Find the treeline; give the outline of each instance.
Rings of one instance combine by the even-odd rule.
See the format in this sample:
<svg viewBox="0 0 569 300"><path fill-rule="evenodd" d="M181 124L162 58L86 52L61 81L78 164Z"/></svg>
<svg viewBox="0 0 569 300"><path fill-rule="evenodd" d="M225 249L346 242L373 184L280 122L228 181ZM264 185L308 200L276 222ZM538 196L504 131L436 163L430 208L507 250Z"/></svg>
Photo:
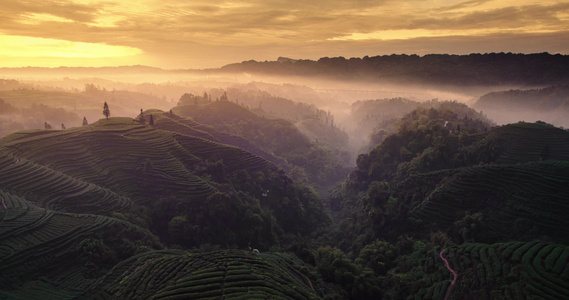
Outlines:
<svg viewBox="0 0 569 300"><path fill-rule="evenodd" d="M491 92L480 97L473 107L480 109L488 113L491 118L501 123L507 123L516 122L522 120L533 122L540 120L546 121L557 126L569 126L569 121L566 116L569 112L569 85L555 85L546 88L525 90L513 89L506 91Z"/></svg>
<svg viewBox="0 0 569 300"><path fill-rule="evenodd" d="M424 102L420 102L404 98L386 98L384 99L358 101L352 104L351 109L351 114L356 126L354 132L361 133L368 133L368 145L363 148L363 152L367 152L371 150L377 145L384 141L389 135L397 133L398 128L406 122L408 122L408 117L403 117L407 114L418 108L422 108L423 110L434 109L442 111L449 111L457 115L449 116L451 119L440 121L447 126L452 126L452 119L457 118L467 120L478 120L491 126L494 124L486 115L471 108L465 104L454 101L441 101L434 99ZM449 127L451 131L458 129ZM461 125L455 122L455 126Z"/></svg>
<svg viewBox="0 0 569 300"><path fill-rule="evenodd" d="M294 122L303 120L316 118L325 121L334 117L330 114L317 108L315 105L294 101L284 97L276 96L266 91L258 89L255 85L244 85L231 87L227 89L211 89L200 94L188 93L183 94L178 102L177 106L190 105L202 105L216 101L229 101L238 104L251 110L259 115L263 115L267 117L285 119Z"/></svg>
<svg viewBox="0 0 569 300"><path fill-rule="evenodd" d="M477 102L476 106L486 109L513 108L518 109L522 106L528 109L536 109L544 111L549 111L559 109L569 109L569 85L556 85L547 88L523 90L513 89L506 91L492 92L482 96Z"/></svg>
<svg viewBox="0 0 569 300"><path fill-rule="evenodd" d="M503 53L477 53L466 55L432 54L423 56L413 55L388 55L358 58L330 57L321 58L317 61L305 60L278 62L267 62L247 61L237 64L232 64L222 67L220 71L229 72L241 72L302 76L320 76L337 79L358 80L381 80L389 82L408 82L453 85L491 85L512 84L537 85L561 83L566 83L569 79L569 56L558 54L554 55L547 53L523 54Z"/></svg>

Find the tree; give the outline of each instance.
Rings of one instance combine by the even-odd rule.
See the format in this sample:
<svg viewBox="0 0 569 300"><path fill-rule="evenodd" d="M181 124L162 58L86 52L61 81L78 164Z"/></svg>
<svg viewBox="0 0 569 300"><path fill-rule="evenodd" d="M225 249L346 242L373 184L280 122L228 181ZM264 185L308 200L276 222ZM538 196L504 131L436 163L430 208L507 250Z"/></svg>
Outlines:
<svg viewBox="0 0 569 300"><path fill-rule="evenodd" d="M152 114L150 114L149 123L151 126L154 126L154 119Z"/></svg>
<svg viewBox="0 0 569 300"><path fill-rule="evenodd" d="M44 128L47 129L52 129L52 126L46 122L44 124Z"/></svg>
<svg viewBox="0 0 569 300"><path fill-rule="evenodd" d="M109 118L110 114L109 106L108 106L107 102L104 102L103 114L106 118L107 119Z"/></svg>
<svg viewBox="0 0 569 300"><path fill-rule="evenodd" d="M141 108L139 121L141 124L145 124L146 122L146 120L143 114L143 110Z"/></svg>
<svg viewBox="0 0 569 300"><path fill-rule="evenodd" d="M65 126L63 122L61 125L61 128L62 130L67 128Z"/></svg>
<svg viewBox="0 0 569 300"><path fill-rule="evenodd" d="M98 87L93 84L85 84L85 93L90 94L94 94L100 91Z"/></svg>
<svg viewBox="0 0 569 300"><path fill-rule="evenodd" d="M84 117L82 125L84 126L88 125L88 123L86 119L86 117Z"/></svg>

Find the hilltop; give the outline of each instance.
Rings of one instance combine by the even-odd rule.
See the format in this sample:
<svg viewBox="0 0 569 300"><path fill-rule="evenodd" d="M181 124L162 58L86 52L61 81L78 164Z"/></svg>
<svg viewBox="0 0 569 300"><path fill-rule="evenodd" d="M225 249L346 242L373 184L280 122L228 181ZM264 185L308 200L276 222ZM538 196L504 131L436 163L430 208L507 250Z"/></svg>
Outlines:
<svg viewBox="0 0 569 300"><path fill-rule="evenodd" d="M171 124L182 124L180 118L157 110L146 112L156 117L156 127L142 124L140 119L124 118L104 119L89 125L62 130L35 130L18 132L0 140L0 197L7 210L0 225L2 260L12 263L2 265L2 274L12 274L9 279L4 277L2 292L15 298L35 297L32 293L51 293L66 298L89 286L97 291L101 280L113 274L115 264L138 253L158 257L163 254L151 254L151 249L163 249L164 245L172 247L197 248L206 244L245 249L251 244L265 251L270 248L290 247L297 238L315 231L327 221L319 199L308 188L295 184L275 164L242 149L207 139L207 135L195 135L190 126L172 128ZM51 278L31 291L20 290L21 284ZM66 264L60 259L67 255L78 256L78 261ZM129 293L122 287L111 294ZM250 253L242 252L241 257L246 260ZM307 296L314 291L296 292ZM281 261L281 268L290 262ZM283 294L292 293L285 288Z"/></svg>

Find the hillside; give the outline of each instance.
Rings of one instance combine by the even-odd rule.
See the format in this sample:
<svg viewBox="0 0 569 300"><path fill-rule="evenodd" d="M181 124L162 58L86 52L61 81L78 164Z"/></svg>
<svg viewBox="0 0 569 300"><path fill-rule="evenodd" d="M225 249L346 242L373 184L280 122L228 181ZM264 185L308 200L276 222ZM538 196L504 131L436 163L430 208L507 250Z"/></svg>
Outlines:
<svg viewBox="0 0 569 300"><path fill-rule="evenodd" d="M349 171L348 162L350 157L341 146L347 144L347 137L345 133L328 125L323 121L325 112L319 111L323 115L319 118L307 120L298 123L298 126L286 120L266 117L262 114L232 102L224 100L185 105L181 103L172 109L173 113L192 120L199 123L207 125L222 133L240 137L249 141L257 147L270 154L285 160L293 167L297 167L296 174L307 172L307 176L303 175L299 177L308 177L311 183L318 187L327 187L342 180ZM309 136L300 131L310 132ZM314 137L314 141L309 140Z"/></svg>
<svg viewBox="0 0 569 300"><path fill-rule="evenodd" d="M483 298L520 299L521 295L551 299L565 298L569 293L568 287L561 278L569 278L567 263L569 248L566 216L569 211L569 197L566 186L569 181L569 132L544 123L519 123L481 130L480 123L467 118L461 119L460 132L451 130L445 134L439 118L456 122L448 112L419 109L402 118L404 126L369 153L358 158L358 166L342 187L337 189L330 199L334 223L338 224L334 234L335 244L352 258L354 264L372 268L381 280L382 295L389 299L418 298L422 299L443 298L448 289L451 299L478 299ZM456 282L451 284L451 269L458 274ZM449 264L446 268L442 258L448 259ZM423 131L421 135L414 135L415 130Z"/></svg>
<svg viewBox="0 0 569 300"><path fill-rule="evenodd" d="M46 123L55 129L59 129L63 126L67 127L80 126L84 117L90 122L98 119L101 115L101 103L108 102L115 116L135 116L141 108L150 107L165 109L170 105L165 99L140 93L128 91L109 91L91 84L86 84L84 91L74 90L55 90L45 87L36 88L25 85L18 85L18 88L0 90L0 137L20 130L37 129L44 129Z"/></svg>
<svg viewBox="0 0 569 300"><path fill-rule="evenodd" d="M223 247L244 249L250 244L264 251L270 248L290 247L297 238L311 233L326 222L320 201L308 188L297 185L272 163L243 149L206 139L213 132L199 131L199 126L187 120L188 126L180 118L154 110L157 126L141 125L139 119L123 118L104 119L90 125L62 130L34 130L15 133L0 140L0 193L4 214L0 222L0 251L3 262L1 295L18 299L34 299L41 295L50 295L59 299L70 299L79 295L89 287L104 299L113 294L126 295L136 290L109 281L107 286L100 283L113 277L122 282L128 278L122 271L112 271L121 266L128 268L122 261L140 253L158 258L162 252L151 252L164 246L194 248L209 244ZM282 281L275 282L272 290L280 291L285 298L310 297L315 291L303 279L304 291L296 290L298 274L290 274L288 286L281 286ZM268 259L261 268L292 268L293 261L264 254L258 257L250 257L247 266L264 257ZM225 291L239 294L246 290L241 285L252 287L249 282L254 278L238 275ZM222 255L219 265L227 266L227 255ZM162 291L170 295L181 292L173 288ZM255 253L241 252L245 260ZM161 294L161 290L151 290L148 295ZM195 265L207 273L210 267ZM174 277L182 282L185 272ZM71 255L78 260L65 261ZM261 285L254 290L264 293ZM213 258L216 254L207 254L203 257ZM236 269L237 274L245 274Z"/></svg>
<svg viewBox="0 0 569 300"><path fill-rule="evenodd" d="M225 299L246 299L276 297L280 299L320 299L322 294L331 294L321 280L312 274L313 268L293 256L280 253L267 253L253 254L248 251L238 250L224 250L200 253L194 253L183 251L166 251L145 253L131 258L120 263L103 278L97 285L82 293L81 298L94 292L99 293L101 298L118 297L122 299Z"/></svg>
<svg viewBox="0 0 569 300"><path fill-rule="evenodd" d="M134 108L137 117L113 117L74 128L17 131L0 140L0 299L319 299L563 299L569 297L569 222L566 217L569 212L569 131L544 122L520 122L497 126L484 114L456 101L413 101L402 97L356 101L342 118L355 120L348 132L340 129L332 112L262 92L253 85L251 89L211 90L201 96L185 93L170 111ZM350 168L350 155L345 149L355 136L371 134L370 150L358 156L355 168ZM37 92L43 95L108 96L112 93L89 85L89 93ZM26 109L2 100L0 107L10 114Z"/></svg>
<svg viewBox="0 0 569 300"><path fill-rule="evenodd" d="M569 112L569 86L565 85L558 85L540 89L518 90L512 90L488 93L480 97L474 105L475 109L480 109L488 113L491 118L502 123L506 123L517 122L523 120L533 122L540 120L559 126L569 127L569 121L567 121L567 116Z"/></svg>
<svg viewBox="0 0 569 300"><path fill-rule="evenodd" d="M436 99L420 102L404 98L383 98L385 99L365 100L361 100L353 103L351 107L351 115L356 124L351 131L352 138L360 137L365 140L361 142L363 146L364 152L368 152L381 143L390 135L396 133L400 126L406 123L410 123L405 126L412 126L417 127L417 124L411 124L409 117L403 118L408 114L418 108L427 109L433 109L452 112L443 120L439 120L441 124L453 131L460 130L460 125L467 120L479 120L487 125L487 127L493 126L494 122L492 121L481 112L476 111L465 104L454 101L440 101ZM412 118L414 122L423 122L427 116L422 116L422 120L418 120L417 114ZM360 133L367 133L367 136Z"/></svg>
<svg viewBox="0 0 569 300"><path fill-rule="evenodd" d="M290 170L290 166L285 160L281 159L257 146L246 139L240 136L225 133L217 130L212 127L194 121L190 119L181 117L172 113L167 113L157 110L149 110L145 111L146 115L153 115L155 128L203 138L208 140L238 147L263 158L271 162L284 170Z"/></svg>

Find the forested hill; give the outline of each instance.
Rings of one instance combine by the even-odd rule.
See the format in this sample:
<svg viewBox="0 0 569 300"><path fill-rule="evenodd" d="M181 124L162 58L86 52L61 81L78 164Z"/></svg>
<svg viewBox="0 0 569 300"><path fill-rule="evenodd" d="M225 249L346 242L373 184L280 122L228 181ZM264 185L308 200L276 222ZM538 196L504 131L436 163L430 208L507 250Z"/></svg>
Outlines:
<svg viewBox="0 0 569 300"><path fill-rule="evenodd" d="M539 120L543 120L556 125L565 127L569 126L569 120L567 116L569 113L569 85L556 85L538 89L519 90L519 89L489 93L481 96L474 106L477 109L485 111L493 119L501 123L509 123L522 119L535 121Z"/></svg>
<svg viewBox="0 0 569 300"><path fill-rule="evenodd" d="M248 141L258 149L262 149L267 155L261 155L266 158L269 152L272 157L271 161L282 159L289 163L282 168L293 167L292 176L301 181L310 181L316 188L328 187L345 179L351 168L348 164L350 157L341 147L347 144L347 135L325 121L325 116L312 116L294 124L287 120L265 117L264 113L258 109L252 110L239 104L229 101L225 98L219 101L211 101L198 97L189 103L181 101L172 111L176 114L181 116L209 126L225 135L231 135ZM239 146L248 149L252 148L239 143ZM324 111L316 110L324 115Z"/></svg>
<svg viewBox="0 0 569 300"><path fill-rule="evenodd" d="M338 230L337 249L332 251L337 258L344 257L342 250L354 259L353 264L373 269L380 283L381 295L387 299L443 299L447 293L453 299L566 299L569 295L569 230L569 222L565 216L569 213L569 132L545 123L518 123L489 128L484 121L456 117L449 111L419 108L402 118L402 126L368 154L359 155L356 169L344 184L335 191L330 200ZM337 280L340 285L349 286L350 280ZM444 126L446 119L455 126Z"/></svg>
<svg viewBox="0 0 569 300"><path fill-rule="evenodd" d="M174 126L180 118L153 109L136 119L119 117L101 120L92 124L63 130L34 130L15 133L0 140L0 295L1 299L81 299L93 297L97 299L134 299L219 296L236 297L252 291L256 297L277 294L286 299L307 299L322 296L319 279L295 257L248 251L248 245L264 251L286 247L327 223L321 202L310 188L295 183L272 163L243 149L207 139L207 132L200 132L182 124ZM200 253L184 251L156 251L166 248L202 249ZM241 250L211 252L221 247ZM143 115L155 124L162 130L144 122Z"/></svg>
<svg viewBox="0 0 569 300"><path fill-rule="evenodd" d="M488 54L454 55L442 54L431 54L423 56L413 55L388 55L358 58L351 58L337 57L331 58L325 57L315 61L310 60L258 62L254 61L247 61L222 67L220 71L302 76L320 76L336 79L359 80L380 80L390 82L409 82L418 83L475 86L480 85L502 85L509 84L534 86L567 83L569 79L569 56L560 54L552 55L548 53L530 54L490 53Z"/></svg>

